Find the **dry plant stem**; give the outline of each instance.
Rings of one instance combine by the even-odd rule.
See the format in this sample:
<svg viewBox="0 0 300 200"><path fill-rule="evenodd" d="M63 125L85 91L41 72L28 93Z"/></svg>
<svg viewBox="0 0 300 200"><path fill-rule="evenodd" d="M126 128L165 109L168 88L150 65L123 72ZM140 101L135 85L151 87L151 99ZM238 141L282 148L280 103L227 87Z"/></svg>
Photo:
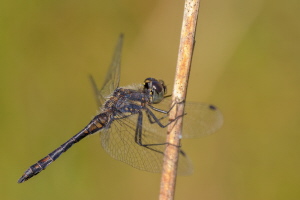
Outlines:
<svg viewBox="0 0 300 200"><path fill-rule="evenodd" d="M173 102L182 102L185 100L188 82L189 75L195 40L194 41L197 22L200 0L186 0L185 2L183 22L182 27L180 41L179 51L176 70L175 81L172 97ZM179 148L180 144L180 138L182 127L182 118L179 118L176 122L171 124L168 128L167 143L172 144L167 146L165 153L162 176L161 180L160 193L159 200L170 200L174 199L176 179L177 168ZM184 114L184 103L180 103L171 111L170 115L170 119L174 119L178 116Z"/></svg>

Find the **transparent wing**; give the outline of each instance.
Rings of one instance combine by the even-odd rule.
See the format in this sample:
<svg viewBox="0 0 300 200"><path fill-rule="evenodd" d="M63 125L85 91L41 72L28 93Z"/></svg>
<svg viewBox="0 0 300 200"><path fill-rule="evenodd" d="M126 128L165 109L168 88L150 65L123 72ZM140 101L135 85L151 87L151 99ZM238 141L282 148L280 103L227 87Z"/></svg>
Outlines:
<svg viewBox="0 0 300 200"><path fill-rule="evenodd" d="M209 104L194 102L187 102L185 106L186 106L185 113L188 113L184 116L183 127L183 138L192 138L204 136L211 134L215 132L222 126L223 122L223 116L221 112L216 106Z"/></svg>
<svg viewBox="0 0 300 200"><path fill-rule="evenodd" d="M186 116L184 114L182 138L194 138L208 135L213 133L221 127L223 123L223 117L221 111L216 107L210 104L195 102L185 102L185 110ZM153 104L154 107L167 111L170 109L171 102L171 98L166 98L158 104ZM168 116L162 114L157 112L153 111L157 116L159 118L166 117L160 121L164 124L168 124ZM148 130L154 133L159 131L159 126L153 126Z"/></svg>
<svg viewBox="0 0 300 200"><path fill-rule="evenodd" d="M123 34L119 35L119 39L115 48L113 58L107 74L103 85L101 89L99 90L92 76L89 77L95 94L97 98L96 99L97 103L99 107L105 102L105 97L106 97L112 93L119 85L120 77L120 72L121 54L123 42Z"/></svg>
<svg viewBox="0 0 300 200"><path fill-rule="evenodd" d="M128 164L135 168L146 171L150 172L161 173L164 154L164 151L166 147L165 143L166 137L166 129L161 128L160 134L154 134L143 128L142 131L142 140L141 140L143 144L164 144L162 145L152 145L148 148L139 145L135 142L137 121L138 120L137 113L129 117L118 120L114 120L109 128L100 133L101 141L103 147L108 154L112 157L118 160ZM192 173L192 167L191 163L189 159L185 154L181 153L179 159L178 174L183 175L188 175ZM153 124L149 125L149 121L143 112L143 127L155 126L158 124ZM117 116L121 118L123 116Z"/></svg>

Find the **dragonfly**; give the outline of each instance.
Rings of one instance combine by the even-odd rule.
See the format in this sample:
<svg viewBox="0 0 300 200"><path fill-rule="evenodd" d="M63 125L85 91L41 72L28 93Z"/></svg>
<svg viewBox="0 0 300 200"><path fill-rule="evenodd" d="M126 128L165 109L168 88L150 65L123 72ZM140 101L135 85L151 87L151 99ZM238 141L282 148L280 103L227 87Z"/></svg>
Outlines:
<svg viewBox="0 0 300 200"><path fill-rule="evenodd" d="M166 146L171 144L166 143L166 127L171 125L177 118L170 120L168 118L169 111L177 106L171 102L171 95L167 95L167 87L163 81L153 78L146 78L143 84L136 84L124 87L119 87L120 77L121 52L123 43L123 35L121 34L116 45L112 60L102 88L99 90L94 79L91 75L90 80L95 94L97 103L100 108L100 112L79 132L46 156L28 168L17 182L21 183L29 179L38 174L75 144L87 136L99 132L102 147L110 156L131 166L138 169L150 172L160 173L162 170L163 157ZM185 102L185 113L183 117L184 121L182 138L193 138L211 134L221 127L223 120L222 114L216 106L209 104L194 102ZM191 161L181 147L179 147L179 160L178 173L181 175L190 175L193 171Z"/></svg>

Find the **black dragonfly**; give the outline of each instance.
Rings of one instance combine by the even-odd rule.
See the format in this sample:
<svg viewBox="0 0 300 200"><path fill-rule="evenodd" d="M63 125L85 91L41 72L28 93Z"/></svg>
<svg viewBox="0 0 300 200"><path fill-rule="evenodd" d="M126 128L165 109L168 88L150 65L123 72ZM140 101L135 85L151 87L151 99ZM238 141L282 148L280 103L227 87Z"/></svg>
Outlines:
<svg viewBox="0 0 300 200"><path fill-rule="evenodd" d="M38 162L29 167L18 181L19 184L38 174L59 157L62 153L66 151L74 144L78 142L87 136L100 131L101 144L105 151L112 157L128 164L138 169L153 172L161 172L164 152L166 145L166 132L165 128L177 119L168 120L168 113L175 105L171 106L171 95L166 95L167 88L163 81L152 78L146 78L143 84L137 84L125 87L119 87L120 73L121 52L123 41L123 35L121 35L116 46L113 58L103 86L99 91L92 76L90 77L96 96L97 103L100 108L100 113L91 120L85 128ZM183 130L183 138L188 138L201 136L210 134L216 131L222 125L223 119L221 112L214 105L200 103L186 102ZM190 161L184 152L180 148L178 173L182 175L187 175L192 173L192 167Z"/></svg>

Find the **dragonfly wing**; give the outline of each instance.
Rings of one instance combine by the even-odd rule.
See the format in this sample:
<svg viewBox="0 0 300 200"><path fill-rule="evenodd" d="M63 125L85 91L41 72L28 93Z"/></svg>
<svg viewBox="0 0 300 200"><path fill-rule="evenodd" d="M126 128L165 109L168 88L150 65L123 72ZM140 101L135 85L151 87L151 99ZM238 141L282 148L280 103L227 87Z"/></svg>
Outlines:
<svg viewBox="0 0 300 200"><path fill-rule="evenodd" d="M119 86L120 78L120 72L121 54L123 42L124 37L122 33L119 37L119 39L115 48L113 57L107 74L103 85L101 89L100 90L98 89L94 80L92 76L90 76L90 80L95 94L96 95L96 99L98 106L102 106L105 101L105 98L109 95Z"/></svg>
<svg viewBox="0 0 300 200"><path fill-rule="evenodd" d="M149 122L149 121L143 112L142 144L158 144L154 145L148 146L149 148L139 145L135 142L137 123L138 117L137 113L128 117L124 118L124 116L118 116L123 119L118 120L114 120L110 127L104 131L100 133L101 140L102 146L109 155L114 158L118 160L128 164L133 167L145 171L157 173L161 173L164 154L164 151L166 147L165 143L166 137L166 130L161 128L160 134L154 134L143 127ZM192 168L191 163L189 159L185 154L181 153L179 158L179 162L178 173L181 175L188 175L192 173ZM154 126L157 124L152 124L150 125Z"/></svg>
<svg viewBox="0 0 300 200"><path fill-rule="evenodd" d="M183 119L183 138L194 138L204 136L211 134L215 132L222 126L223 122L223 116L220 110L215 106L210 104L194 102L187 102L185 105L185 112L186 114Z"/></svg>
<svg viewBox="0 0 300 200"><path fill-rule="evenodd" d="M223 123L223 117L221 111L217 107L210 104L195 102L185 102L185 114L183 118L183 127L182 138L195 138L208 135L213 133L217 131L221 127ZM158 104L153 104L153 106L162 110L166 111L170 110L171 104L171 98L166 98ZM157 117L159 119L165 116L165 118L159 121L163 124L168 124L169 120L167 115L154 111L153 112ZM154 133L159 132L160 126L149 126L151 127L146 127L149 131ZM172 109L176 109L176 105L175 107ZM170 126L173 124L171 122Z"/></svg>
<svg viewBox="0 0 300 200"><path fill-rule="evenodd" d="M89 75L89 77L94 93L96 102L98 107L102 106L103 104L105 99L100 95L100 90L99 90L95 81L92 75Z"/></svg>

